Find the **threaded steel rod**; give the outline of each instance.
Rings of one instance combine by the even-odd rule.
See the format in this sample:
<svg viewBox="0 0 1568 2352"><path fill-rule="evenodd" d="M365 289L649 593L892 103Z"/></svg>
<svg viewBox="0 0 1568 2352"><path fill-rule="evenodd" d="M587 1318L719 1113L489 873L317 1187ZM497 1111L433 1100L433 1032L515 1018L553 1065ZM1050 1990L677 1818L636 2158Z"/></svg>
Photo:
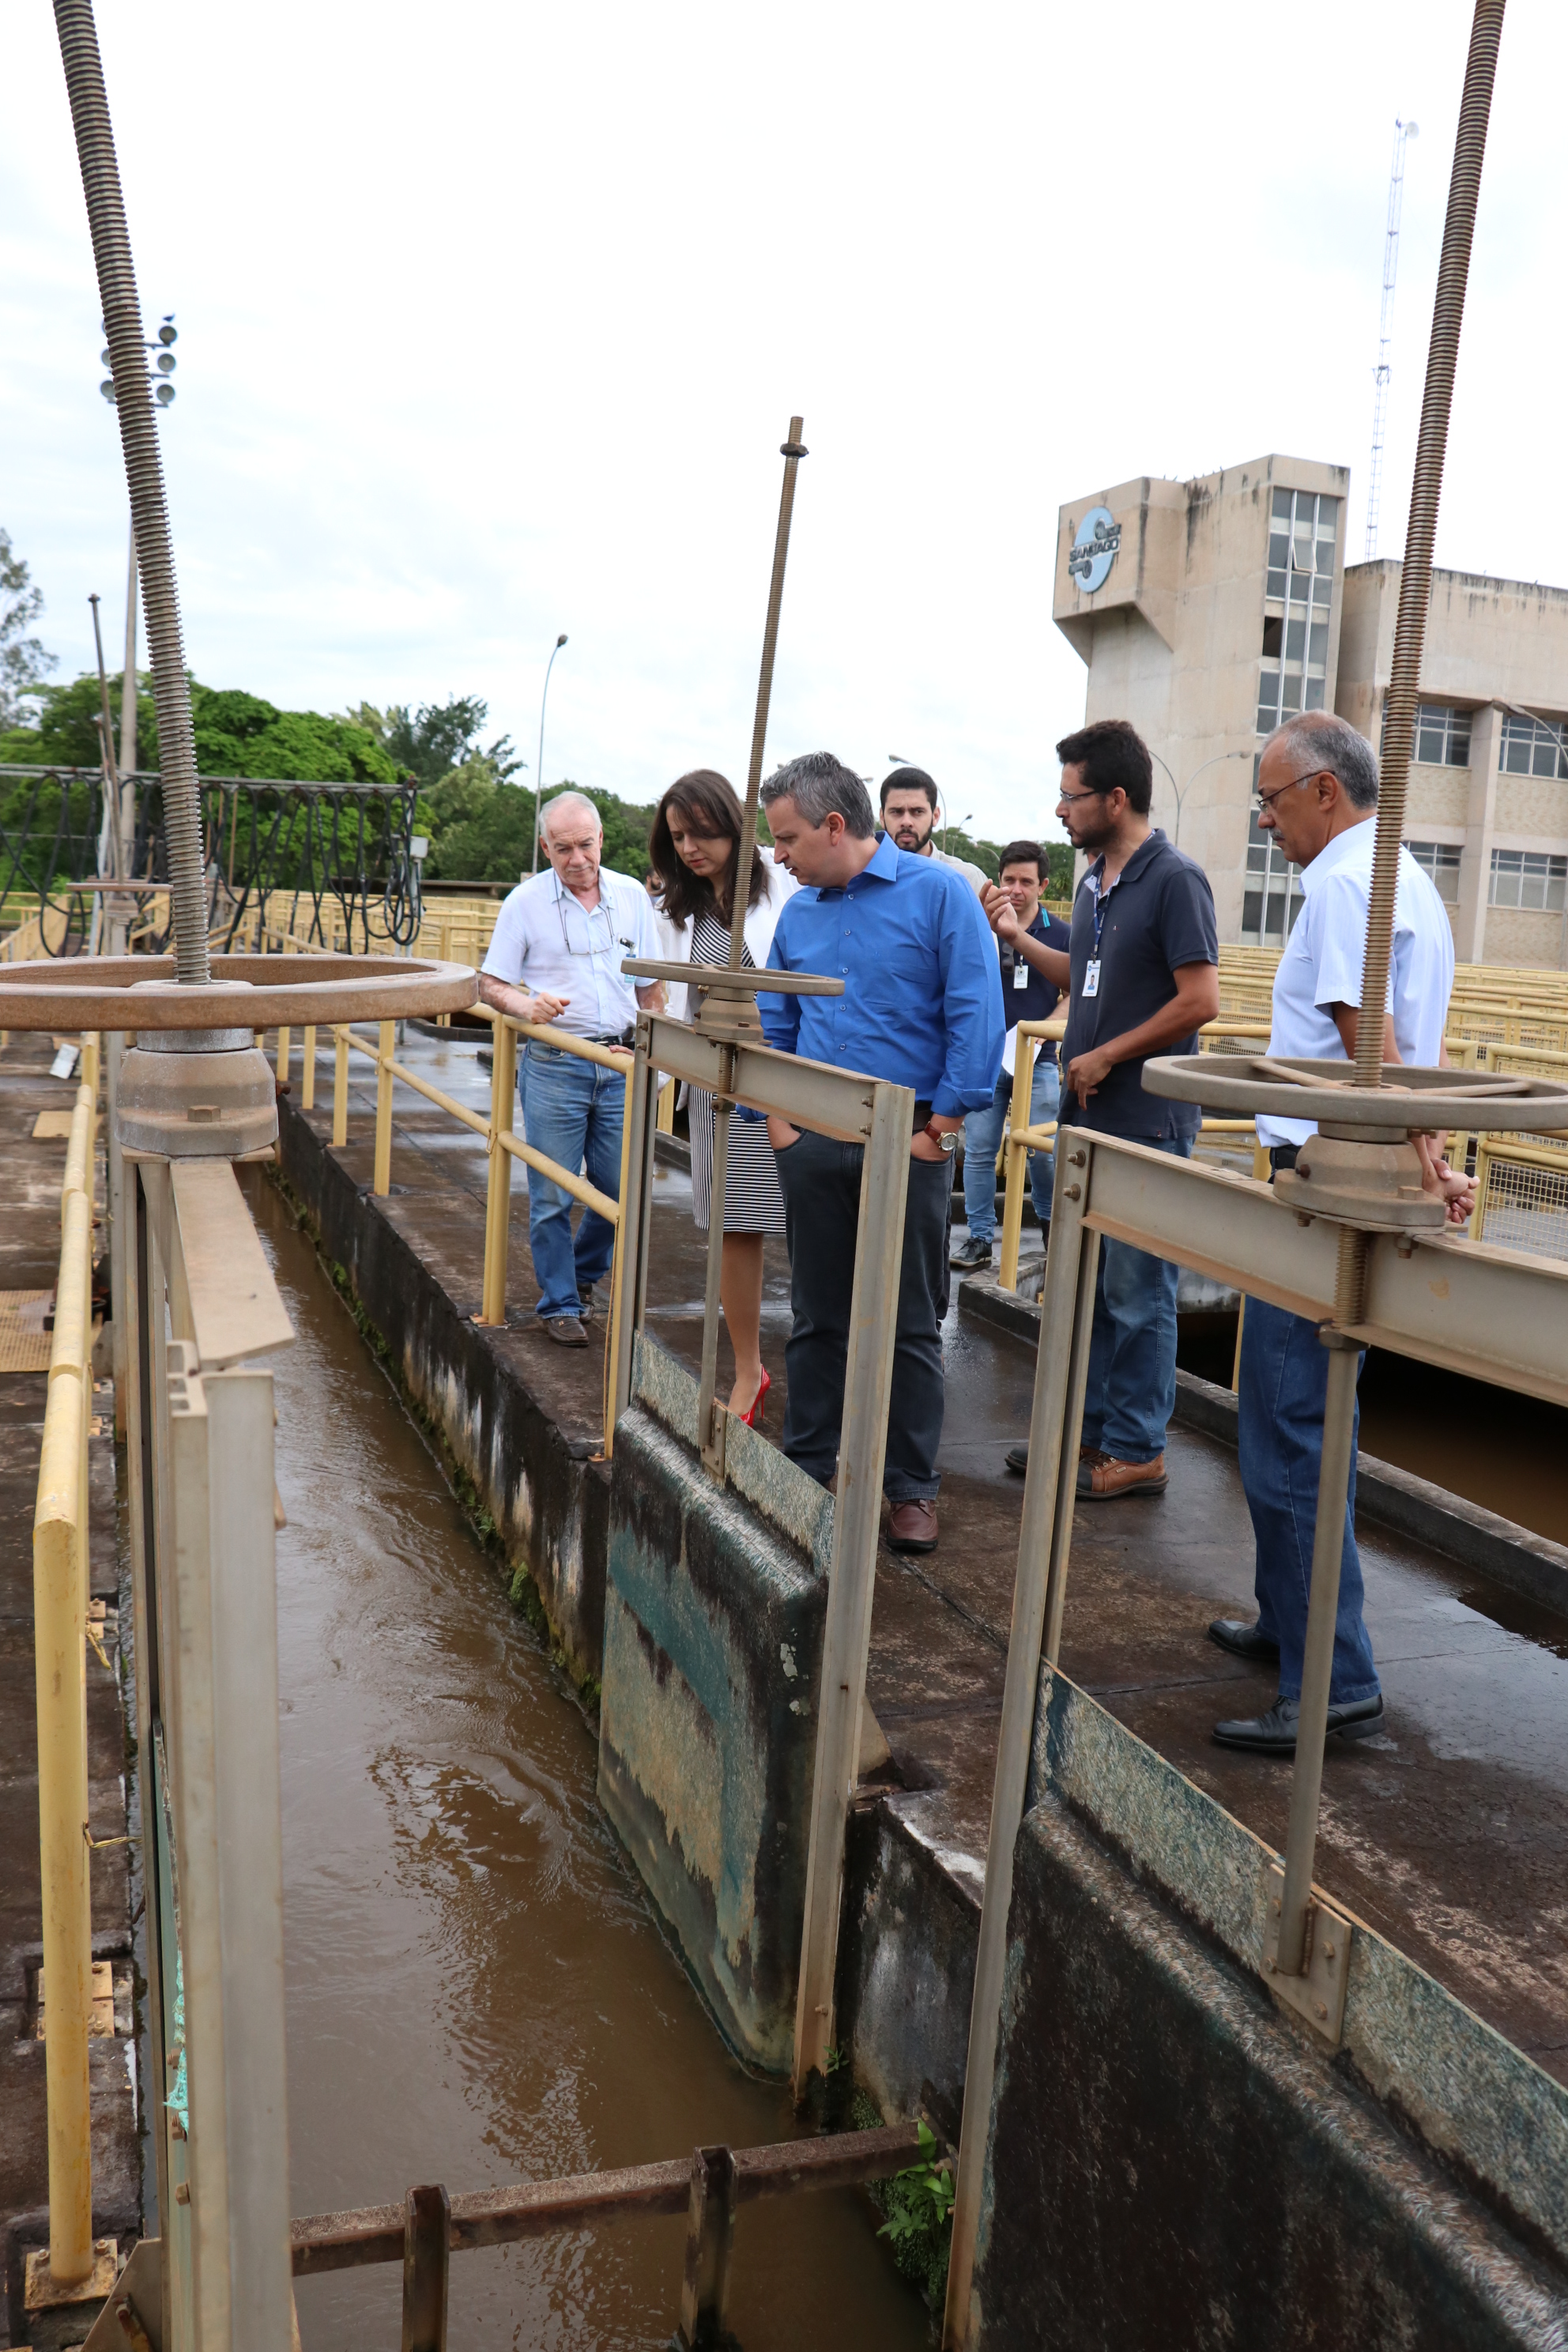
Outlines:
<svg viewBox="0 0 1568 2352"><path fill-rule="evenodd" d="M1354 1076L1357 1086L1375 1087L1381 1081L1383 1042L1397 877L1437 514L1475 220L1505 0L1478 0L1466 69L1435 305L1386 705L1382 769Z"/></svg>
<svg viewBox="0 0 1568 2352"><path fill-rule="evenodd" d="M91 0L55 0L55 12L80 165L116 398L153 678L174 931L176 976L181 983L203 985L210 981L196 761L172 545L153 398L147 374L143 332Z"/></svg>

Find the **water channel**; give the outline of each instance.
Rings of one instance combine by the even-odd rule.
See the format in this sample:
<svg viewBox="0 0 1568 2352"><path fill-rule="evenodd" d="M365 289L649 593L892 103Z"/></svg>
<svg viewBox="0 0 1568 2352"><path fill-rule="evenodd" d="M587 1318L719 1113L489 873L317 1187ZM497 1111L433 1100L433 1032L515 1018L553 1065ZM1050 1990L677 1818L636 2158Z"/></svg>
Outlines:
<svg viewBox="0 0 1568 2352"><path fill-rule="evenodd" d="M284 1528L278 1540L292 2210L298 2214L398 2200L418 2181L465 2190L685 2155L698 2143L762 2144L796 2134L786 2088L752 2078L730 2058L596 1808L594 1731L541 1644L511 1610L436 1465L275 1192L253 1179L248 1195L299 1338L275 1362ZM454 2345L623 2352L668 2345L677 2313L685 2224L667 2218L456 2258L449 2337ZM845 2347L911 2352L930 2342L926 2311L894 2273L866 2200L847 2192L777 2200L743 2210L736 2232L730 2321L748 2352ZM304 2352L369 2352L398 2343L401 2271L391 2265L300 2283L299 2303Z"/></svg>

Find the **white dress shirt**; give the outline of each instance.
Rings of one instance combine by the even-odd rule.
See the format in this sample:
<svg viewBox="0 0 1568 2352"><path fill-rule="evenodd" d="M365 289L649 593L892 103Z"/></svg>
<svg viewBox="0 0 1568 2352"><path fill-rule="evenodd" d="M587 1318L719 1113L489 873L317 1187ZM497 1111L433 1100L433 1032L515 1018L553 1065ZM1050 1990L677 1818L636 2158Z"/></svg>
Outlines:
<svg viewBox="0 0 1568 2352"><path fill-rule="evenodd" d="M1290 1058L1348 1059L1331 1005L1360 1006L1376 822L1371 816L1334 836L1300 874L1305 902L1281 958L1274 983L1269 1055ZM1431 880L1404 846L1400 848L1390 972L1390 1008L1400 1059L1409 1065L1437 1066L1455 968L1453 934L1446 908ZM1268 1147L1303 1143L1316 1129L1313 1122L1260 1116L1256 1123L1259 1140Z"/></svg>
<svg viewBox="0 0 1568 2352"><path fill-rule="evenodd" d="M600 867L598 905L590 910L564 887L552 867L530 878L511 891L502 905L481 970L489 975L534 994L543 991L568 1002L553 1025L583 1037L619 1037L637 1018L637 982L619 971L624 958L658 959L658 942L652 907L643 885L634 878Z"/></svg>

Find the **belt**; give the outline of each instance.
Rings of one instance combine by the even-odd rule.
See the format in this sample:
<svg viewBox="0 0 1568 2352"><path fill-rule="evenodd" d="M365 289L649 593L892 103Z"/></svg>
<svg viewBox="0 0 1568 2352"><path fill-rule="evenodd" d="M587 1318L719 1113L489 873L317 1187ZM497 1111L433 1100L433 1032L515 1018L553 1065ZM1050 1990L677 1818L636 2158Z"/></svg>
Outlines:
<svg viewBox="0 0 1568 2352"><path fill-rule="evenodd" d="M634 1046L636 1040L635 1027L629 1026L622 1031L614 1033L594 1033L584 1036L581 1041L606 1046ZM548 1041L530 1040L531 1045L543 1044ZM552 1050L568 1050L563 1047Z"/></svg>

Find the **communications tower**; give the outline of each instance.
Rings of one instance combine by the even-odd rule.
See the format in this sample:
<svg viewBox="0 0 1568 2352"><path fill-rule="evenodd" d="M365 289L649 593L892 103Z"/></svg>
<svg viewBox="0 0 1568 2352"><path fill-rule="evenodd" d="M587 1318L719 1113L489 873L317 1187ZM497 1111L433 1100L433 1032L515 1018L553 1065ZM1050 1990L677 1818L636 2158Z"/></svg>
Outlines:
<svg viewBox="0 0 1568 2352"><path fill-rule="evenodd" d="M1373 561L1376 557L1387 394L1390 373L1389 356L1400 227L1406 141L1419 136L1415 121L1404 122L1396 118L1385 232L1378 358L1375 373L1374 408L1366 514L1365 561Z"/></svg>

